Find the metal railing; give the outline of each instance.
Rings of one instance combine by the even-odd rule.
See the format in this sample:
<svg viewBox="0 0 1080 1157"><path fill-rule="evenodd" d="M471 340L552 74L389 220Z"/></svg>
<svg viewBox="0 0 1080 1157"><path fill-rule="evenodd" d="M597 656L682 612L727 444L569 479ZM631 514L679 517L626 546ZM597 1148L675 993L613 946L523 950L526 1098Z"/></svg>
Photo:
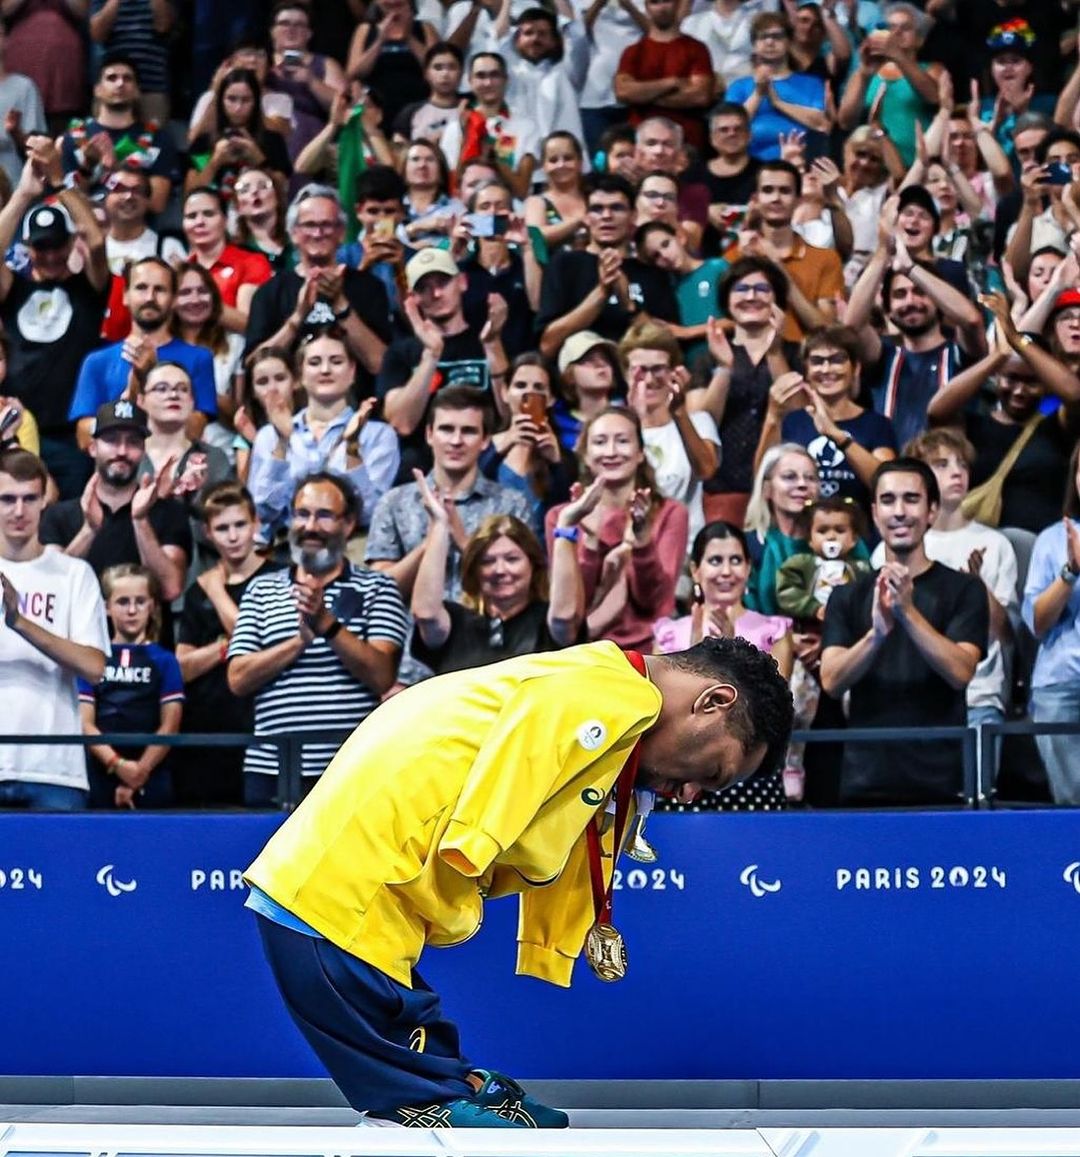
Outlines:
<svg viewBox="0 0 1080 1157"><path fill-rule="evenodd" d="M983 780L983 770L995 765L1002 736L1080 735L1080 723L1016 722L949 727L859 728L795 731L792 740L805 743L872 744L919 743L959 743L962 769L963 800L969 808L991 807L992 790ZM329 730L297 731L271 735L255 735L243 733L212 733L165 735L154 733L129 733L89 735L0 735L0 745L73 746L117 745L125 747L166 746L175 748L264 746L276 748L278 763L278 806L283 810L293 810L302 797L302 748L307 744L342 744L353 730Z"/></svg>

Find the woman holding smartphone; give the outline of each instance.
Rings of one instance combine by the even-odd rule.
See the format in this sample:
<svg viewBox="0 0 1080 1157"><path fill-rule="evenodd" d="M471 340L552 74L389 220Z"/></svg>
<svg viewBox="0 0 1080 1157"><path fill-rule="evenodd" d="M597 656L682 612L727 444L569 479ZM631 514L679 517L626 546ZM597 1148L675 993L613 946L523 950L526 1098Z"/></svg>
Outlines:
<svg viewBox="0 0 1080 1157"><path fill-rule="evenodd" d="M486 476L503 485L524 492L533 506L533 526L539 528L548 509L568 499L572 482L578 474L575 455L561 446L553 427L550 414L554 401L550 372L542 356L526 352L513 361L507 381L499 386L504 409L511 416L507 427L494 435L480 462L481 469Z"/></svg>

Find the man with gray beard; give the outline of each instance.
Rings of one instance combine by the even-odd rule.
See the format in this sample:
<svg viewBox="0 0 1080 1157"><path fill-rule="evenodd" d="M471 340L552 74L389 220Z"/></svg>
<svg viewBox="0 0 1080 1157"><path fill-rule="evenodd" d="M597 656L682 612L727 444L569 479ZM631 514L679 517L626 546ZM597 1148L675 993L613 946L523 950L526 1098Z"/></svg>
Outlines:
<svg viewBox="0 0 1080 1157"><path fill-rule="evenodd" d="M389 576L352 564L344 554L358 517L356 495L347 480L326 471L309 474L298 483L293 496L289 537L292 564L288 569L257 577L245 591L228 651L228 685L235 695L254 695L256 736L300 731L350 731L378 705L381 695L393 685L407 632L407 614L396 584ZM276 804L278 761L275 747L255 744L247 749L244 767L244 798L246 806L267 807ZM336 742L311 742L302 746L303 793L309 790L338 747Z"/></svg>

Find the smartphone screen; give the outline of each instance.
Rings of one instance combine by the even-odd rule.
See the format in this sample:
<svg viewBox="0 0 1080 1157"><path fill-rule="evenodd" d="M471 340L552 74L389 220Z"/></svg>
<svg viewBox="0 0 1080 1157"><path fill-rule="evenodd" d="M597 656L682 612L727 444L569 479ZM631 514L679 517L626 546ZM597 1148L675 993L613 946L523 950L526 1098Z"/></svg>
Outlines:
<svg viewBox="0 0 1080 1157"><path fill-rule="evenodd" d="M1073 179L1072 167L1064 162L1058 161L1053 162L1048 162L1046 166L1048 173L1047 179L1050 184L1059 185L1067 185L1071 183Z"/></svg>
<svg viewBox="0 0 1080 1157"><path fill-rule="evenodd" d="M494 214L472 213L465 218L471 229L474 238L491 238L496 236L496 223L497 219Z"/></svg>

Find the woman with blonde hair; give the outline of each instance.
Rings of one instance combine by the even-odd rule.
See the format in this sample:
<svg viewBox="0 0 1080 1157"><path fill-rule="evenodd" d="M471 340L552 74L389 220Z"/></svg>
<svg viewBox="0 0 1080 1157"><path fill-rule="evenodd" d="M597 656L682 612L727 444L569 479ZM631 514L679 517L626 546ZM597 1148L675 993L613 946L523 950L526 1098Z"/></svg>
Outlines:
<svg viewBox="0 0 1080 1157"><path fill-rule="evenodd" d="M582 583L576 550L569 534L599 500L600 484L595 482L587 491L577 486L575 499L562 507L559 525L565 532L554 541L550 572L540 541L522 521L512 515L493 515L486 518L464 547L461 566L462 601L458 603L445 599L448 562L456 510L452 497L436 493L421 471L413 471L430 520L425 547L413 589L411 608L416 627L412 647L413 656L440 674L486 664L517 655L550 650L585 641Z"/></svg>
<svg viewBox="0 0 1080 1157"><path fill-rule="evenodd" d="M764 453L755 476L745 522L751 554L757 555L755 569L746 592L746 605L762 614L777 615L780 611L776 593L776 580L780 565L788 558L807 549L805 541L798 537L798 520L806 504L816 499L819 493L819 477L816 463L804 446L790 442L771 447Z"/></svg>

